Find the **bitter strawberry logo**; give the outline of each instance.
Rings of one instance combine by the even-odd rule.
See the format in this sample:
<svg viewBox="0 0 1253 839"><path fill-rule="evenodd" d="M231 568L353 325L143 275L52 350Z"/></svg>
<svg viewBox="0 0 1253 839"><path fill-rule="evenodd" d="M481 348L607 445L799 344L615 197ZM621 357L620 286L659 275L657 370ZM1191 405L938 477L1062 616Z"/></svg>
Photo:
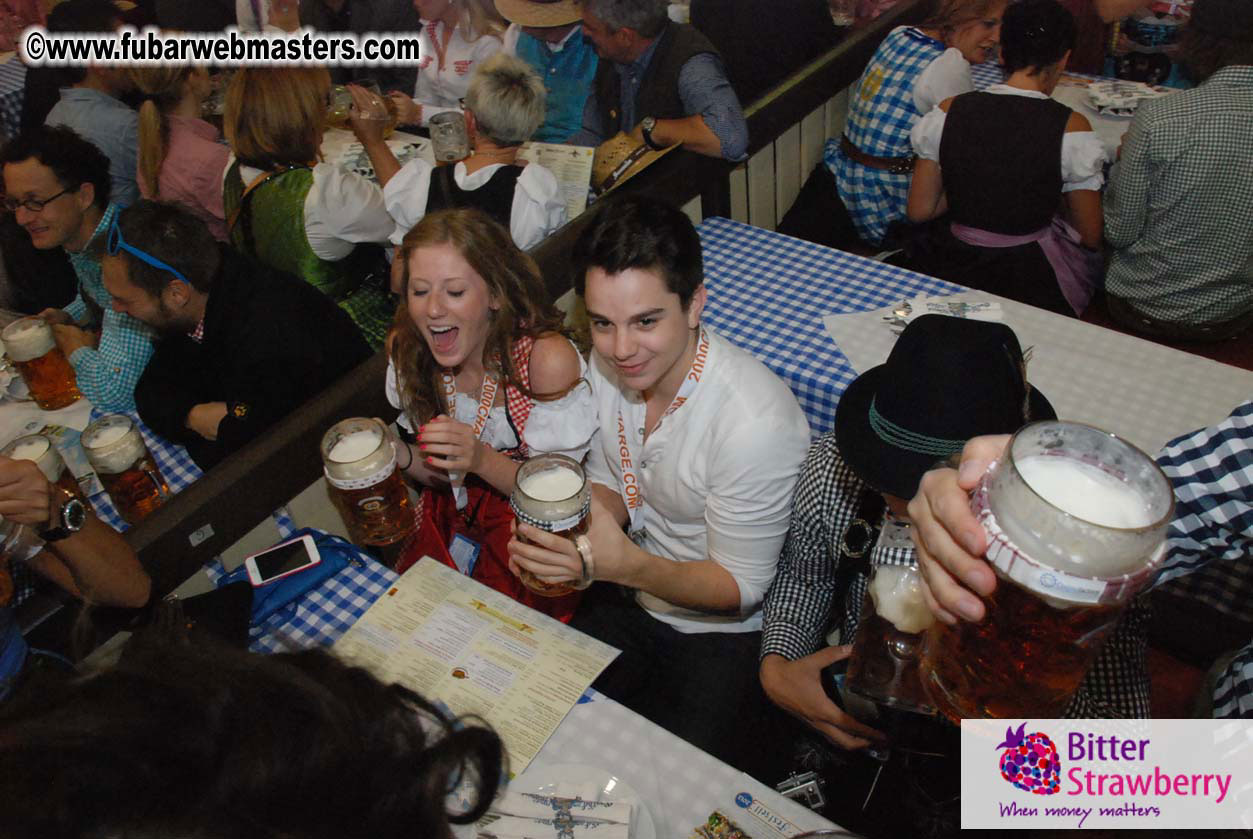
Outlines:
<svg viewBox="0 0 1253 839"><path fill-rule="evenodd" d="M1025 721L1016 731L1011 727L1007 728L1005 740L996 749L1003 749L999 764L1002 777L1016 787L1034 794L1051 795L1059 792L1060 782L1060 763L1057 748L1049 736L1041 732L1024 733L1026 726Z"/></svg>

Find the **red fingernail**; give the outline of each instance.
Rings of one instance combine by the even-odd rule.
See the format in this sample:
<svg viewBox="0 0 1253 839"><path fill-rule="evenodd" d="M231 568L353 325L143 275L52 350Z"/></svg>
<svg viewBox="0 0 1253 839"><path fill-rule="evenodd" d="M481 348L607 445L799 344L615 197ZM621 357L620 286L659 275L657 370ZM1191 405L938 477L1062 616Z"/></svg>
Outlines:
<svg viewBox="0 0 1253 839"><path fill-rule="evenodd" d="M433 457L428 457L424 460L429 464L433 464Z"/></svg>
<svg viewBox="0 0 1253 839"><path fill-rule="evenodd" d="M421 443L423 444L420 444L420 450L425 450L427 449L427 445L425 443Z"/></svg>

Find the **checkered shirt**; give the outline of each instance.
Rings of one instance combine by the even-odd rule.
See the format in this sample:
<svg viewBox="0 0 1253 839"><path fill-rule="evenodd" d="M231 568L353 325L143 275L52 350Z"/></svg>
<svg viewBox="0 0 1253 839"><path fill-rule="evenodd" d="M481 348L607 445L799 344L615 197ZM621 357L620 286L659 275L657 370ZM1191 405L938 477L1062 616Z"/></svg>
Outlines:
<svg viewBox="0 0 1253 839"><path fill-rule="evenodd" d="M24 98L27 67L23 62L14 57L0 66L0 136L6 140L16 137L20 131L21 114Z"/></svg>
<svg viewBox="0 0 1253 839"><path fill-rule="evenodd" d="M100 340L96 348L80 347L68 359L75 370L79 390L95 407L107 411L134 412L134 388L154 350L152 329L130 316L113 310L112 300L101 279L100 253L118 206L110 204L84 250L68 254L79 281L79 293L64 309L77 323L85 323L99 316Z"/></svg>
<svg viewBox="0 0 1253 839"><path fill-rule="evenodd" d="M1115 246L1105 281L1108 291L1129 301L1135 309L1151 317L1189 325L1227 321L1253 309L1253 155L1253 66L1228 66L1198 87L1141 104L1123 143L1121 158L1111 176L1104 200L1105 239Z"/></svg>
<svg viewBox="0 0 1253 839"><path fill-rule="evenodd" d="M913 155L909 131L922 116L914 103L913 88L921 73L946 50L946 46L910 26L894 29L882 43L864 72L851 99L845 132L851 142L863 153L879 157L898 158ZM835 177L840 195L863 239L875 243L881 241L890 223L904 217L911 175L872 169L847 158L840 149L838 139L828 140L824 152L824 161Z"/></svg>
<svg viewBox="0 0 1253 839"><path fill-rule="evenodd" d="M857 577L843 604L835 604L836 563L843 534L858 512L859 502L867 486L841 458L833 432L819 437L811 447L798 482L789 532L780 558L777 573L763 605L763 633L762 656L774 653L793 661L826 646L825 634L832 618L842 621L841 639L853 639L866 586L865 577ZM1146 661L1149 608L1147 598L1141 596L1129 606L1066 710L1067 718L1149 717L1149 690ZM876 546L869 557L873 565L916 565L914 550Z"/></svg>

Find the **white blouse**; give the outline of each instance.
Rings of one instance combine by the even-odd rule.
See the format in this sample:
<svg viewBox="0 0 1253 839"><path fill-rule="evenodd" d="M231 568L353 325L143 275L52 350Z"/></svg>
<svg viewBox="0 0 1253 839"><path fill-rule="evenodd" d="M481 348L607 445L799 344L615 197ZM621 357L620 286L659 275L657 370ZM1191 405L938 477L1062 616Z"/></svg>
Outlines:
<svg viewBox="0 0 1253 839"><path fill-rule="evenodd" d="M304 202L304 224L307 239L314 253L321 259L335 261L348 257L357 243L388 243L395 230L395 224L384 203L382 190L374 183L358 174L322 161L313 167L313 183ZM264 170L242 165L240 171L244 184L248 184Z"/></svg>
<svg viewBox="0 0 1253 839"><path fill-rule="evenodd" d="M485 34L471 41L465 39L462 26L454 27L446 49L444 61L440 63L436 49L437 39L442 42L444 22L424 20L419 39L421 59L413 99L422 106L421 126L428 126L430 116L443 111L460 109L460 100L466 96L471 76L478 65L502 49L502 39L494 34Z"/></svg>
<svg viewBox="0 0 1253 839"><path fill-rule="evenodd" d="M527 163L517 180L510 215L510 232L516 245L523 250L533 247L566 223L566 208L559 183L551 171L536 163ZM389 180L383 191L384 205L396 223L392 243L399 245L405 234L425 215L433 166L422 158L414 158ZM492 164L468 174L464 162L458 162L453 169L453 179L460 189L471 191L483 187L503 164Z"/></svg>
<svg viewBox="0 0 1253 839"><path fill-rule="evenodd" d="M579 353L580 379L569 393L554 401L535 401L523 431L527 445L532 455L543 453L558 453L567 455L581 462L587 454L593 437L599 426L595 402L587 378L587 364ZM493 406L480 439L498 451L516 448L520 444L508 421L504 404ZM454 419L472 427L476 417L478 394L459 393L454 403ZM401 408L395 366L389 361L385 381L385 393L390 404L397 409ZM410 418L402 412L396 421L410 433L416 433Z"/></svg>
<svg viewBox="0 0 1253 839"><path fill-rule="evenodd" d="M1099 190L1104 182L1104 168L1107 158L1103 143L1094 131L1071 131L1064 134L1061 151L1061 172L1064 192L1079 190ZM912 129L911 140L917 156L938 163L940 145L947 114L937 106L923 117ZM1045 99L1050 98L1041 92L1025 90L998 83L987 88L984 92L1001 95L1015 95Z"/></svg>
<svg viewBox="0 0 1253 839"><path fill-rule="evenodd" d="M950 47L928 65L919 75L913 87L913 99L919 113L925 114L948 98L974 90L970 65L958 48Z"/></svg>

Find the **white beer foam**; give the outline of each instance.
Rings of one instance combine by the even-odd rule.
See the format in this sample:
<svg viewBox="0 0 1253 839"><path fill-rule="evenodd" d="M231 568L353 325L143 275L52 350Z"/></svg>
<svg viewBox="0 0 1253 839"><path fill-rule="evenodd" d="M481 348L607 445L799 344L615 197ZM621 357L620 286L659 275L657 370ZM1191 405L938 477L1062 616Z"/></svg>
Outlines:
<svg viewBox="0 0 1253 839"><path fill-rule="evenodd" d="M110 474L116 474L126 470L144 455L144 444L141 436L137 433L127 438L129 427L120 424L90 428L83 434L81 442L93 467L99 472Z"/></svg>
<svg viewBox="0 0 1253 839"><path fill-rule="evenodd" d="M1028 485L1049 504L1083 520L1105 527L1126 529L1147 527L1153 523L1149 502L1132 487L1111 474L1095 466L1067 457L1036 455L1015 461L1015 466Z"/></svg>
<svg viewBox="0 0 1253 839"><path fill-rule="evenodd" d="M331 461L338 463L354 463L372 454L379 446L381 435L377 430L363 430L354 432L343 437L331 448L328 457Z"/></svg>
<svg viewBox="0 0 1253 839"><path fill-rule="evenodd" d="M55 346L52 330L46 322L37 318L27 318L15 322L4 329L2 335L8 355L14 362L25 362L40 358Z"/></svg>
<svg viewBox="0 0 1253 839"><path fill-rule="evenodd" d="M51 443L46 438L38 437L24 439L13 445L7 455L12 459L36 461L46 453Z"/></svg>
<svg viewBox="0 0 1253 839"><path fill-rule="evenodd" d="M579 475L566 468L551 468L527 476L520 482L519 487L524 494L538 501L547 502L558 502L574 497L580 492L583 482Z"/></svg>
<svg viewBox="0 0 1253 839"><path fill-rule="evenodd" d="M891 622L898 631L906 633L917 633L926 630L934 621L934 616L926 604L921 575L914 567L882 565L876 567L869 589L876 613L880 617Z"/></svg>

